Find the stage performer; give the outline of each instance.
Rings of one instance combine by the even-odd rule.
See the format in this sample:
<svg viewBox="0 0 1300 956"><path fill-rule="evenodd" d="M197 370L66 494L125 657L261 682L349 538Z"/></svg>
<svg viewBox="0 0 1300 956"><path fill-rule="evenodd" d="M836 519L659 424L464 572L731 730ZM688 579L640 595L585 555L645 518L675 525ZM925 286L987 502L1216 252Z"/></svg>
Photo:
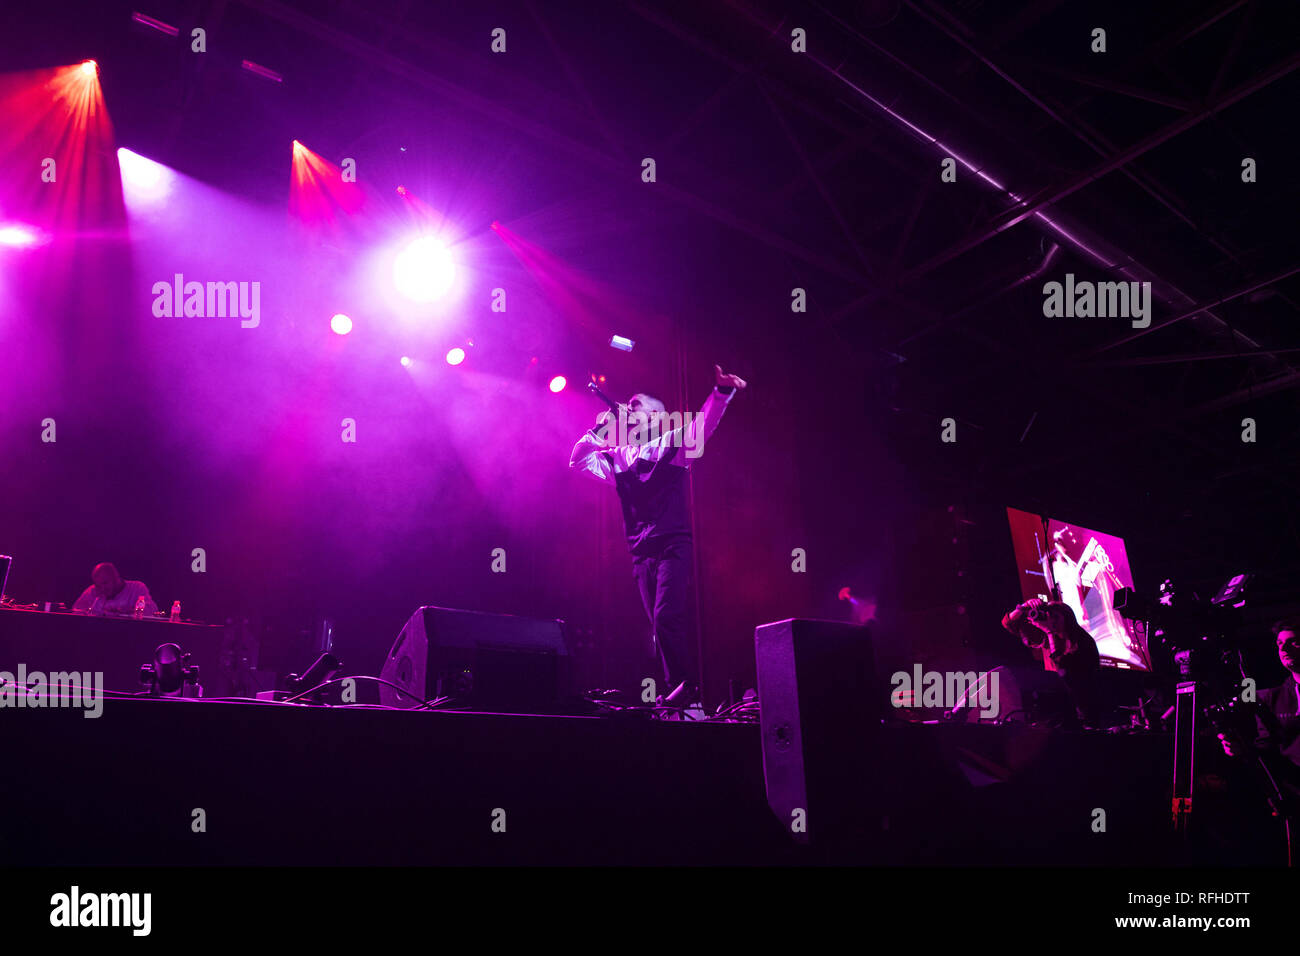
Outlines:
<svg viewBox="0 0 1300 956"><path fill-rule="evenodd" d="M715 366L715 386L696 416L667 413L662 401L640 392L617 412L602 412L595 427L581 437L572 450L570 466L615 487L621 503L628 547L632 557L634 575L670 693L663 699L667 705L684 708L685 716L701 718L698 659L689 628L688 594L693 574L693 550L687 479L688 468L698 458L736 392L747 387L746 381Z"/></svg>

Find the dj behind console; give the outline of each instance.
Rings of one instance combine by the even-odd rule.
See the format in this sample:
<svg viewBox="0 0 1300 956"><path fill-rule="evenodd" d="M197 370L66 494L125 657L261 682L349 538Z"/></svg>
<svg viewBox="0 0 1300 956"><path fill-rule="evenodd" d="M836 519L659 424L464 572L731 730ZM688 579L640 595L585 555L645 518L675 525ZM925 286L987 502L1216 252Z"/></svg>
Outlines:
<svg viewBox="0 0 1300 956"><path fill-rule="evenodd" d="M142 667L167 670L172 658L190 668L199 668L194 676L204 685L203 696L223 696L231 691L236 677L230 661L227 627L168 619L165 615L139 617L93 616L72 612L6 603L0 606L0 671L16 675L101 674L104 691L122 695L146 692L150 684L142 682ZM198 696L198 685L190 680L184 689L184 696ZM167 645L177 646L178 650L161 651Z"/></svg>

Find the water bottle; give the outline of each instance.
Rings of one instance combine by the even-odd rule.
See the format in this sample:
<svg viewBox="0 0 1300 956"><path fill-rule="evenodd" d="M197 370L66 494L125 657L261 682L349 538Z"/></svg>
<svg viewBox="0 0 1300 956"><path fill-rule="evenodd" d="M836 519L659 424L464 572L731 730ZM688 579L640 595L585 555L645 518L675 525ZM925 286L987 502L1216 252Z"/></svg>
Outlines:
<svg viewBox="0 0 1300 956"><path fill-rule="evenodd" d="M143 618L145 607L145 600L143 595L138 597L134 607L134 618L138 620Z"/></svg>
<svg viewBox="0 0 1300 956"><path fill-rule="evenodd" d="M176 600L171 607L170 616L170 622L175 623L180 623L180 618L181 606L179 600Z"/></svg>

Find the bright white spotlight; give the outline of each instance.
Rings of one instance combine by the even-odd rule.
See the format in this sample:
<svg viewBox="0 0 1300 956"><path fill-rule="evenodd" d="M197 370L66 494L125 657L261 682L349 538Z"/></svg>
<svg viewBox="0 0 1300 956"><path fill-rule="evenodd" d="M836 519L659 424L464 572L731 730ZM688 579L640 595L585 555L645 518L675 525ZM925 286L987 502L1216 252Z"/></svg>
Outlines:
<svg viewBox="0 0 1300 956"><path fill-rule="evenodd" d="M120 148L117 150L122 181L127 193L128 200L143 200L150 201L164 198L170 191L173 174L167 168L128 149Z"/></svg>
<svg viewBox="0 0 1300 956"><path fill-rule="evenodd" d="M393 268L393 280L399 292L407 298L415 302L428 303L439 299L449 291L455 278L455 265L449 252L440 241L432 237L421 237L408 244L396 257Z"/></svg>
<svg viewBox="0 0 1300 956"><path fill-rule="evenodd" d="M93 77L97 74L98 66L96 62L92 59L84 60L80 67L80 71L84 76Z"/></svg>
<svg viewBox="0 0 1300 956"><path fill-rule="evenodd" d="M454 347L447 352L446 359L448 364L454 366L461 364L466 359L466 353L461 347Z"/></svg>
<svg viewBox="0 0 1300 956"><path fill-rule="evenodd" d="M402 356L400 360L400 364L404 367L409 367L412 361L409 356Z"/></svg>
<svg viewBox="0 0 1300 956"><path fill-rule="evenodd" d="M6 246L20 248L26 248L38 245L42 240L41 234L31 227L20 224L0 225L0 246Z"/></svg>
<svg viewBox="0 0 1300 956"><path fill-rule="evenodd" d="M330 323L331 330L337 334L344 335L349 334L353 327L353 322L346 314L339 313L332 316Z"/></svg>
<svg viewBox="0 0 1300 956"><path fill-rule="evenodd" d="M559 393L566 387L567 381L565 376L557 375L549 382L549 388L552 393Z"/></svg>

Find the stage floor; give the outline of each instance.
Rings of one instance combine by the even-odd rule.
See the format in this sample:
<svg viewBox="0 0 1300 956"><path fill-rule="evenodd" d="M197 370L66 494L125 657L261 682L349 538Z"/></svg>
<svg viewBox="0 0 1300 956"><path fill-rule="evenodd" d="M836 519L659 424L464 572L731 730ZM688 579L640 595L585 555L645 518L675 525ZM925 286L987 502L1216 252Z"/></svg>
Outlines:
<svg viewBox="0 0 1300 956"><path fill-rule="evenodd" d="M748 723L684 723L632 717L575 717L414 711L203 701L114 699L95 720L76 710L5 708L0 717L7 780L0 793L5 858L12 865L790 865L823 863L975 865L1035 863L1149 865L1164 863L1280 863L1272 828L1241 790L1209 790L1197 811L1202 838L1191 854L1169 832L1168 737L1049 733L1032 728L948 725L881 727L859 834L826 835L809 846L796 845L766 804L759 725ZM1097 808L1107 811L1104 833L1091 827Z"/></svg>

